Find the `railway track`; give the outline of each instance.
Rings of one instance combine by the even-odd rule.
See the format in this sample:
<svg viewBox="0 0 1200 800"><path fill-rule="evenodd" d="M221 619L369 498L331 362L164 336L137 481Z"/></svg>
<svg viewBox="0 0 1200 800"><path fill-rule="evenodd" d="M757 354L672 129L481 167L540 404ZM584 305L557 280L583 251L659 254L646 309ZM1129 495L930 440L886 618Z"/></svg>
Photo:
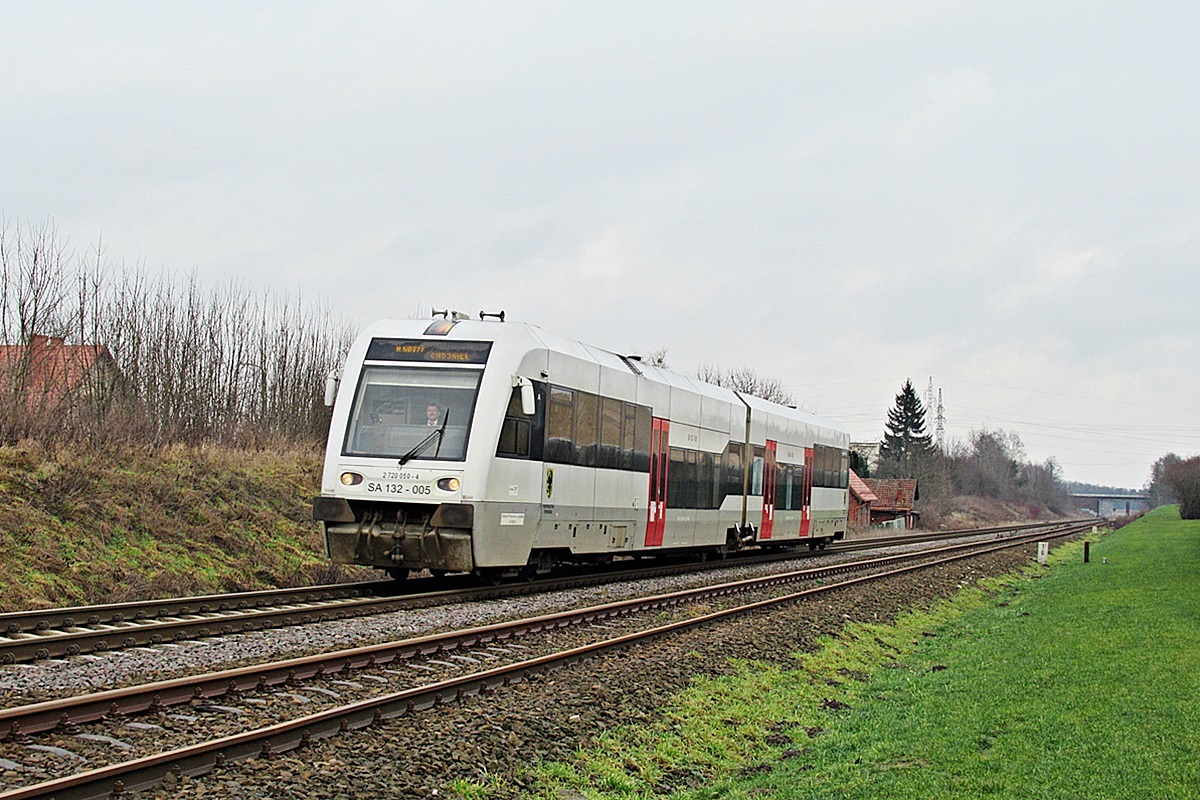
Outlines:
<svg viewBox="0 0 1200 800"><path fill-rule="evenodd" d="M395 585L388 580L337 585L330 585L87 606L15 612L0 614L0 663L9 664L143 645L149 645L188 638L255 629L271 619L272 612L302 614L307 621L315 613L355 599L384 596Z"/></svg>
<svg viewBox="0 0 1200 800"><path fill-rule="evenodd" d="M1090 527L1090 523L991 542L975 542L734 582L415 639L50 702L0 712L0 738L28 747L31 734L54 731L63 736L80 735L78 726L101 719L124 725L148 710L160 713L186 704L191 713L211 710L219 717L233 715L222 699L234 696L240 704L269 703L262 697L271 693L296 696L309 681L334 683L337 690L311 683L306 691L327 697L374 685L375 690L313 714L251 726L206 741L0 793L0 800L41 797L72 798L104 797L156 784L168 775L197 775L227 761L281 752L320 738L493 689L543 670L552 669L635 643L862 583L1043 539L1073 535ZM523 657L532 649L518 642L534 633L556 631L570 627L600 631L590 642ZM648 627L641 621L626 632L613 634L618 621L666 609L681 610L673 621ZM437 671L462 673L424 683L412 680L412 676ZM389 691L402 673L415 685ZM721 602L719 610L697 613L695 609ZM90 734L93 741L120 741L104 734Z"/></svg>
<svg viewBox="0 0 1200 800"><path fill-rule="evenodd" d="M561 575L529 582L487 587L471 586L466 579L429 579L400 584L389 580L157 600L0 614L0 664L22 663L127 648L147 646L296 625L302 625L446 603L467 602L600 584L615 580L637 580L727 565L725 561L663 563L643 568L631 560L603 573L566 571ZM1045 522L923 534L904 535L843 542L825 552L845 552L960 537L1005 533L1046 526ZM775 552L748 554L737 559L737 563L754 564L795 558L804 551L784 550Z"/></svg>

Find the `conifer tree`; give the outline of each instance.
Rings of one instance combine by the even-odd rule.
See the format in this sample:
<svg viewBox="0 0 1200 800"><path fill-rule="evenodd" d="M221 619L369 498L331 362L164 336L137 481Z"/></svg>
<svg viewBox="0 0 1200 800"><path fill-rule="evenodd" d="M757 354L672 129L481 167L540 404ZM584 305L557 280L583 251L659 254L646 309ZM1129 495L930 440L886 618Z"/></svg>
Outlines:
<svg viewBox="0 0 1200 800"><path fill-rule="evenodd" d="M895 398L895 405L889 410L884 439L881 444L879 458L883 471L899 476L911 476L914 469L923 457L929 455L933 449L931 436L926 433L926 411L912 385L911 380L907 380Z"/></svg>

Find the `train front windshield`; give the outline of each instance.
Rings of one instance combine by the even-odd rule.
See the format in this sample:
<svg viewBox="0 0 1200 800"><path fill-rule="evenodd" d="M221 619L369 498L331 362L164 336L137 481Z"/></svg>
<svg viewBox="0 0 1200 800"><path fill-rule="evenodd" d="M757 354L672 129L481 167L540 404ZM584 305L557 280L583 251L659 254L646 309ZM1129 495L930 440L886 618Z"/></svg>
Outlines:
<svg viewBox="0 0 1200 800"><path fill-rule="evenodd" d="M366 366L363 370L357 391L343 448L343 455L384 457L408 460L464 460L470 425L478 392L482 370L450 369L402 366Z"/></svg>

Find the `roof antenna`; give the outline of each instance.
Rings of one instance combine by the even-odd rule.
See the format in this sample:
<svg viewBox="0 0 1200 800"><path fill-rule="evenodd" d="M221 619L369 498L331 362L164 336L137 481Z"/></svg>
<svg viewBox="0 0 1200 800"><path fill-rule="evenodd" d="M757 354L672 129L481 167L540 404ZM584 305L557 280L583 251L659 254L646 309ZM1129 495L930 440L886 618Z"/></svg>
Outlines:
<svg viewBox="0 0 1200 800"><path fill-rule="evenodd" d="M484 320L488 317L498 318L499 322L503 322L505 318L505 313L502 309L499 313L492 313L481 311L479 313L480 320Z"/></svg>
<svg viewBox="0 0 1200 800"><path fill-rule="evenodd" d="M450 313L448 309L444 310L431 309L431 317L436 317L440 316L444 319L449 317L449 313Z"/></svg>

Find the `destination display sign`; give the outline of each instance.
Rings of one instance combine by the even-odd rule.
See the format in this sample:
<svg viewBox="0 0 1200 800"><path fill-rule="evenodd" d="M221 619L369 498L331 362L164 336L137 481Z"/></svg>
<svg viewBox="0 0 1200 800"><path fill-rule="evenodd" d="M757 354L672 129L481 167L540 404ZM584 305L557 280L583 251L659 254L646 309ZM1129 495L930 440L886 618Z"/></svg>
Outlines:
<svg viewBox="0 0 1200 800"><path fill-rule="evenodd" d="M373 338L367 350L366 361L432 362L441 363L485 364L490 353L492 342L407 339Z"/></svg>

